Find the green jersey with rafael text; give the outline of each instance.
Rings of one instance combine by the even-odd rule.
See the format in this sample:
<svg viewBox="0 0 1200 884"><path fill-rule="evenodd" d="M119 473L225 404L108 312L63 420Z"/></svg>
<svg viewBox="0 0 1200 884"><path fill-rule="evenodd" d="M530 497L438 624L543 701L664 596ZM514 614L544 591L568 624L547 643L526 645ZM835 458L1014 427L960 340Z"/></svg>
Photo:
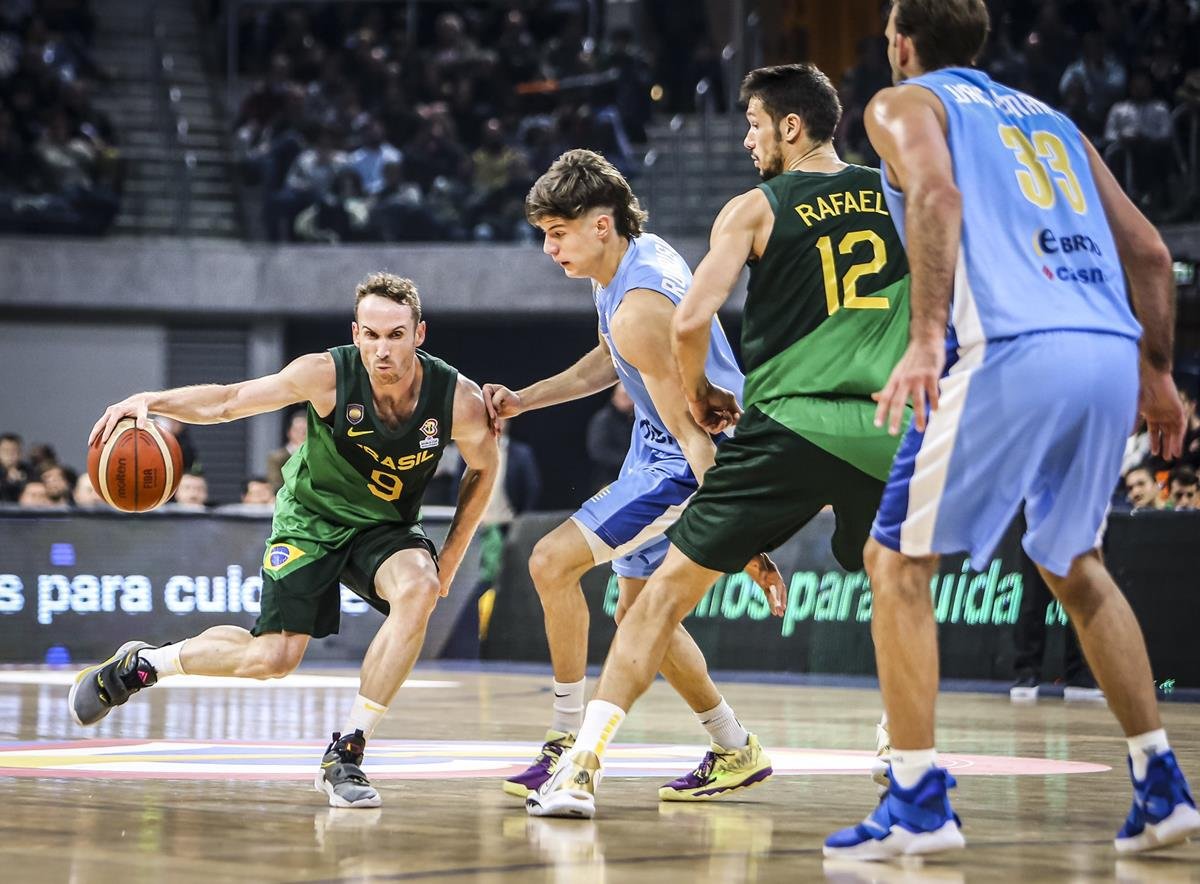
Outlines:
<svg viewBox="0 0 1200 884"><path fill-rule="evenodd" d="M359 530L390 523L414 524L418 521L422 495L451 437L454 398L458 372L454 367L420 350L416 351L423 375L417 403L411 417L398 426L389 427L376 413L369 375L355 346L349 345L329 349L336 368L336 405L331 413L322 419L309 404L307 440L283 467L284 485L277 498L273 535L338 544Z"/></svg>
<svg viewBox="0 0 1200 884"><path fill-rule="evenodd" d="M878 170L852 165L836 173L784 172L759 185L774 211L774 226L762 256L751 264L742 333L742 357L746 372L744 407L755 408L823 449L877 478L886 479L899 441L873 425L875 406L870 394L882 389L907 346L909 319L909 272L906 256L886 207Z"/></svg>

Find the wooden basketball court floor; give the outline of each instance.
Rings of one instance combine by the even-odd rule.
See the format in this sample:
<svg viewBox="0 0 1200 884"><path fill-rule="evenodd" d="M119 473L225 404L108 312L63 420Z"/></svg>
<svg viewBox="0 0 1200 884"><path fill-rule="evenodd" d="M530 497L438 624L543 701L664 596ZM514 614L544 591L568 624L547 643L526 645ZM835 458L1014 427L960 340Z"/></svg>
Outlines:
<svg viewBox="0 0 1200 884"><path fill-rule="evenodd" d="M879 702L875 690L740 681L721 685L726 697L771 753L779 775L735 800L701 804L659 803L655 787L697 762L707 739L683 703L660 681L640 703L619 735L594 821L529 819L520 802L502 793L499 782L529 760L548 716L548 676L487 668L474 670L421 668L400 694L369 748L365 767L385 801L377 810L332 810L310 785L318 758L356 693L357 677L350 670L308 669L281 682L265 684L175 678L135 698L92 730L74 726L64 705L71 671L0 669L0 881L111 884L246 881L360 882L459 881L594 884L832 880L842 882L1074 881L1200 882L1200 844L1135 859L1118 859L1110 842L1128 810L1130 796L1119 732L1103 706L1042 699L1035 705L1015 706L1002 694L944 693L939 709L940 743L960 783L955 795L969 849L944 858L884 865L823 862L820 842L832 829L855 822L870 809L876 793L867 775ZM1200 704L1170 703L1163 706L1164 719L1185 771L1200 784Z"/></svg>

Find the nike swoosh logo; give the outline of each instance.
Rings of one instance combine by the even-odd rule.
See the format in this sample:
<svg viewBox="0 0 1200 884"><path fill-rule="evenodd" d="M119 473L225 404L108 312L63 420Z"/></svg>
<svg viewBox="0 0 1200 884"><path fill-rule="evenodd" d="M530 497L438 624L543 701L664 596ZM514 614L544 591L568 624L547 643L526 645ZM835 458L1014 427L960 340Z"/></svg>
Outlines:
<svg viewBox="0 0 1200 884"><path fill-rule="evenodd" d="M559 694L561 693L554 692L554 696L557 698L564 698L570 696L570 694Z"/></svg>
<svg viewBox="0 0 1200 884"><path fill-rule="evenodd" d="M372 430L356 430L351 428L347 430L347 437L353 437L367 435L374 433Z"/></svg>

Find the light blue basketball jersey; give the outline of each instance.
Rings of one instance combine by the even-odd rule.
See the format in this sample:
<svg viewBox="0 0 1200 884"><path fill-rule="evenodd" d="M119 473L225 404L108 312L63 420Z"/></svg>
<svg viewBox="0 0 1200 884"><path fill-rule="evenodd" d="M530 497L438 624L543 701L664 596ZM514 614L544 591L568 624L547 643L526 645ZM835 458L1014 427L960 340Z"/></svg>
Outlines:
<svg viewBox="0 0 1200 884"><path fill-rule="evenodd" d="M623 358L610 333L610 322L628 292L637 289L657 291L677 305L691 284L692 275L685 261L666 241L651 233L631 239L615 275L607 286L592 285L599 319L599 329L610 350L617 373L635 404L635 422L625 468L662 457L684 457L681 448L665 426L638 371ZM719 320L713 317L706 367L707 375L712 382L732 391L741 402L744 379Z"/></svg>
<svg viewBox="0 0 1200 884"><path fill-rule="evenodd" d="M1079 131L1067 117L1034 98L997 83L980 70L950 67L904 81L933 91L945 109L956 184L962 195L962 242L955 279L947 346L961 348L1048 329L1090 331L1139 338L1142 330L1129 308L1124 277ZM884 196L902 239L906 239L903 194L890 184L883 164Z"/></svg>

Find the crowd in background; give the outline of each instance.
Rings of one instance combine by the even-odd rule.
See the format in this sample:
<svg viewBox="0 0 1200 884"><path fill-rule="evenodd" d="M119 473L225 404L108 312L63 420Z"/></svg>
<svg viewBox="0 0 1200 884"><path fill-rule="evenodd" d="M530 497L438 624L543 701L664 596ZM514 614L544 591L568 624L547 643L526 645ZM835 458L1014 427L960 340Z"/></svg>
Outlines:
<svg viewBox="0 0 1200 884"><path fill-rule="evenodd" d="M994 28L979 64L994 79L1022 90L1067 113L1108 162L1117 178L1152 220L1163 222L1193 220L1200 215L1200 194L1187 182L1185 164L1196 119L1186 112L1200 114L1200 3L1182 0L988 0ZM869 37L861 42L858 63L841 78L840 91L845 113L836 138L846 158L871 165L879 163L864 131L863 114L867 101L879 89L892 84L883 42Z"/></svg>
<svg viewBox="0 0 1200 884"><path fill-rule="evenodd" d="M325 241L406 240L509 241L532 237L523 215L523 199L534 178L568 147L588 147L602 152L627 174L634 174L650 111L651 62L627 30L617 29L598 43L587 34L580 4L547 2L463 5L454 10L435 4L420 4L416 39L409 32L404 4L356 4L244 8L240 22L240 59L253 83L234 120L236 149L245 182L260 188L262 231L269 240Z"/></svg>
<svg viewBox="0 0 1200 884"><path fill-rule="evenodd" d="M118 209L120 168L113 123L93 102L94 90L109 77L88 52L96 22L86 0L14 0L0 4L0 232L63 234L101 234L111 226Z"/></svg>

